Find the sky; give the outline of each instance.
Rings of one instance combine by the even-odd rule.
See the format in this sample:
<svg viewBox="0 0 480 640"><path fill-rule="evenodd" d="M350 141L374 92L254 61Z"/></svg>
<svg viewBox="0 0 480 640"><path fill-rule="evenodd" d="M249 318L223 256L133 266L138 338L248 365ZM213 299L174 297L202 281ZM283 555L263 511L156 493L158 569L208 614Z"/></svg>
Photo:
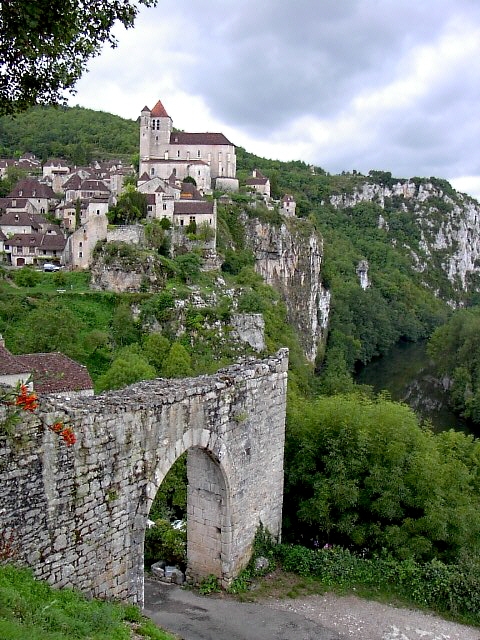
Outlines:
<svg viewBox="0 0 480 640"><path fill-rule="evenodd" d="M190 132L222 131L231 142L265 158L285 160L302 160L332 173L355 170L366 174L371 169L389 171L398 178L434 176L450 180L455 188L480 198L480 0L240 0L159 0L156 8L141 8L134 29L116 28L117 48L105 47L77 85L77 92L68 103L136 119L145 105L151 109L160 98L175 127Z"/></svg>

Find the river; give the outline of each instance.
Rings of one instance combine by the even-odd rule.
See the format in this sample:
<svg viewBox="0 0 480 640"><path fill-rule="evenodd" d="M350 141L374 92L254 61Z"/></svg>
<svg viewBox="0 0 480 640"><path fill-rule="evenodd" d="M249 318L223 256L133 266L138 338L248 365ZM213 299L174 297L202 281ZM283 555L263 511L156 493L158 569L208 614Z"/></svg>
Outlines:
<svg viewBox="0 0 480 640"><path fill-rule="evenodd" d="M480 437L480 427L462 419L450 410L446 393L436 373L432 362L428 356L425 342L399 342L385 356L374 359L356 374L356 383L370 385L377 392L387 389L393 400L405 402L414 409L421 418L430 420L434 431L453 429L465 432Z"/></svg>

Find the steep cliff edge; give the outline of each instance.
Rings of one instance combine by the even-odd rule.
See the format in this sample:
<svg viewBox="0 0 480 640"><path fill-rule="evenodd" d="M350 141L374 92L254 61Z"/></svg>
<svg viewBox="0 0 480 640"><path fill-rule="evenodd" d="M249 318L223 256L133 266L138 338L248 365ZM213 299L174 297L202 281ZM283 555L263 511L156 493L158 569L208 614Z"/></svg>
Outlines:
<svg viewBox="0 0 480 640"><path fill-rule="evenodd" d="M466 294L476 291L480 286L480 205L470 197L457 192L445 181L432 178L428 179L413 178L409 180L391 180L390 184L365 183L347 194L331 195L323 205L328 204L336 208L355 208L360 202L376 203L383 211L378 217L378 225L388 233L392 243L400 242L410 250L414 268L421 273L425 284L437 294L453 304L461 303ZM407 234L404 227L407 223L414 224Z"/></svg>
<svg viewBox="0 0 480 640"><path fill-rule="evenodd" d="M325 340L330 306L330 293L322 284L321 272L323 253L323 242L309 221L297 219L286 219L279 227L245 215L241 217L245 230L246 246L253 251L255 258L255 269L263 278L267 284L272 286L279 292L287 307L288 320L297 329L305 354L312 363L317 355L319 343Z"/></svg>

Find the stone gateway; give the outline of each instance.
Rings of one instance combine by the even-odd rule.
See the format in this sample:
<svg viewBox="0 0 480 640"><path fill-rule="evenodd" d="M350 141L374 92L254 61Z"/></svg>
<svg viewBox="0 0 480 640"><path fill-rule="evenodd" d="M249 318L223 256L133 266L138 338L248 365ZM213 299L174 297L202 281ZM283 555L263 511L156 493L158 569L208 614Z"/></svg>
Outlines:
<svg viewBox="0 0 480 640"><path fill-rule="evenodd" d="M47 426L61 420L73 427L78 443L69 448L34 415L16 427L15 436L0 436L0 528L19 561L31 566L36 576L60 587L74 587L93 597L114 598L143 605L143 558L145 530L149 511L158 489L174 461L187 450L188 495L187 518L187 573L195 580L214 573L226 586L248 562L256 529L261 522L275 536L280 536L283 489L283 463L288 351L284 350L265 360L252 360L223 369L214 375L181 380L157 380L141 382L121 390L92 397L58 399L51 396L42 399L39 415Z"/></svg>

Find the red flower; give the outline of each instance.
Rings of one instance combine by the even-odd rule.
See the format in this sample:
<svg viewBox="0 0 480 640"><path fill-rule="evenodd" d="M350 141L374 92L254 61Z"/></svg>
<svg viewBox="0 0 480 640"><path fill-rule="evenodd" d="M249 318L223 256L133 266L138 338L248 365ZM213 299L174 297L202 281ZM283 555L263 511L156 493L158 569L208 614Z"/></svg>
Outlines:
<svg viewBox="0 0 480 640"><path fill-rule="evenodd" d="M64 424L61 422L57 422L55 423L49 427L50 429L51 430L56 433L60 433L64 428Z"/></svg>
<svg viewBox="0 0 480 640"><path fill-rule="evenodd" d="M62 431L61 430L60 435L63 439L66 445L66 446L70 446L76 443L76 437L72 429L68 427L64 427Z"/></svg>
<svg viewBox="0 0 480 640"><path fill-rule="evenodd" d="M26 411L33 412L37 409L38 405L38 399L37 395L33 392L29 394L28 389L26 385L20 385L20 391L15 400L15 405Z"/></svg>

